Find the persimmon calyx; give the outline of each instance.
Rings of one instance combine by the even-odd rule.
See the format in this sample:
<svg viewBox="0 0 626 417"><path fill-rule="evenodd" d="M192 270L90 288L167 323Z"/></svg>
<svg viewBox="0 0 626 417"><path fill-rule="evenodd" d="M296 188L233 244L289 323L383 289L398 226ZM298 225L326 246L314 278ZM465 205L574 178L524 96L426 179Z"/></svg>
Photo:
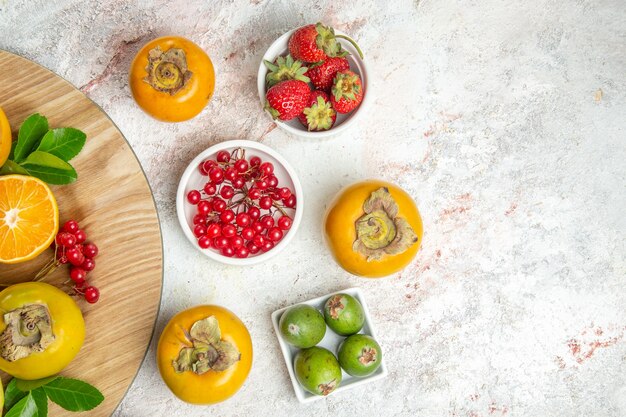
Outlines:
<svg viewBox="0 0 626 417"><path fill-rule="evenodd" d="M52 327L52 322L48 308L42 304L29 304L4 314L4 321L7 326L0 335L0 357L9 362L12 362L29 356L34 353L42 352L54 342L55 338Z"/></svg>
<svg viewBox="0 0 626 417"><path fill-rule="evenodd" d="M192 72L188 70L186 55L183 49L177 48L171 48L164 52L158 46L149 51L148 56L148 64L146 68L147 76L142 80L149 84L156 90L167 93L173 96L187 85L193 74Z"/></svg>
<svg viewBox="0 0 626 417"><path fill-rule="evenodd" d="M363 205L364 215L355 222L357 238L353 244L353 250L367 257L367 261L381 260L385 255L395 255L404 252L419 239L408 222L402 217L398 216L399 209L397 204L386 187L382 187L370 194L370 195Z"/></svg>
<svg viewBox="0 0 626 417"><path fill-rule="evenodd" d="M241 358L241 354L234 345L230 341L221 340L221 333L218 321L213 315L206 318L196 321L192 326L187 336L193 347L186 346L181 349L177 358L171 363L177 373L188 371L201 375L211 370L216 371L225 371Z"/></svg>

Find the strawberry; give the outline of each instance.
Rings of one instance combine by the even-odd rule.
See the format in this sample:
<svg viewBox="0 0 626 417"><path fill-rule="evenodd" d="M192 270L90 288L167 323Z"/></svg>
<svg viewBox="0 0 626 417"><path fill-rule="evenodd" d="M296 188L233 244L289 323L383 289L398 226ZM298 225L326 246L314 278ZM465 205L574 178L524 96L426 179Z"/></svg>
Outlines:
<svg viewBox="0 0 626 417"><path fill-rule="evenodd" d="M310 63L323 61L329 57L341 57L345 56L349 53L343 49L337 38L342 38L347 40L352 43L362 58L362 53L354 41L348 37L343 35L335 35L333 28L325 26L319 22L314 25L312 24L304 26L296 30L292 35L288 44L290 52L294 59L300 60L304 62Z"/></svg>
<svg viewBox="0 0 626 417"><path fill-rule="evenodd" d="M268 88L282 81L293 79L309 82L310 80L305 74L308 68L302 66L302 62L298 60L294 61L291 55L287 55L286 57L280 56L276 59L274 63L264 60L264 62L269 71L266 76L266 79Z"/></svg>
<svg viewBox="0 0 626 417"><path fill-rule="evenodd" d="M304 108L308 103L311 92L308 84L299 80L287 80L279 83L270 88L266 94L266 103L265 108L271 115L273 119L290 120L301 114Z"/></svg>
<svg viewBox="0 0 626 417"><path fill-rule="evenodd" d="M331 92L331 102L333 106L338 113L347 113L355 109L361 102L364 94L361 79L357 74L349 70L338 71L333 82L333 86Z"/></svg>
<svg viewBox="0 0 626 417"><path fill-rule="evenodd" d="M305 75L306 75L317 89L326 91L330 91L335 76L338 71L347 70L350 68L348 60L343 57L330 57L324 61L321 65L312 67L309 68Z"/></svg>
<svg viewBox="0 0 626 417"><path fill-rule="evenodd" d="M310 131L320 131L330 129L334 124L337 115L330 102L328 94L322 91L316 90L311 93L309 102L302 112L298 117L301 123Z"/></svg>

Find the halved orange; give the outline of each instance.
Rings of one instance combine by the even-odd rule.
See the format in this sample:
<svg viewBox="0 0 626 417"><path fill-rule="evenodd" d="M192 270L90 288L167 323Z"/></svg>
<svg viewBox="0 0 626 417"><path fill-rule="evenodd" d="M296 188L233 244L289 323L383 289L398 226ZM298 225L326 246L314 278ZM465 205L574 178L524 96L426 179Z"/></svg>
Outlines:
<svg viewBox="0 0 626 417"><path fill-rule="evenodd" d="M46 183L36 178L22 175L0 176L0 263L12 264L31 260L47 249L54 239L59 227L59 216L57 202L52 192Z"/></svg>
<svg viewBox="0 0 626 417"><path fill-rule="evenodd" d="M2 109L0 107L0 167L5 163L9 155L11 148L12 144L12 140L11 131L10 125L6 116Z"/></svg>

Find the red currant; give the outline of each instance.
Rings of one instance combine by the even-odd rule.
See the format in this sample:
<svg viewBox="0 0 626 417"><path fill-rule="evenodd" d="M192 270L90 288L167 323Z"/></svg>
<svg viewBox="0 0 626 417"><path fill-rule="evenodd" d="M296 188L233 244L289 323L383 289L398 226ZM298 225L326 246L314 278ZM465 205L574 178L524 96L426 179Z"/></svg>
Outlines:
<svg viewBox="0 0 626 417"><path fill-rule="evenodd" d="M57 235L56 242L61 246L69 247L74 246L77 242L77 241L76 237L72 234L68 232L62 232Z"/></svg>
<svg viewBox="0 0 626 417"><path fill-rule="evenodd" d="M269 229L267 233L267 236L269 240L276 242L280 240L283 236L283 231L276 227L272 227L274 228Z"/></svg>
<svg viewBox="0 0 626 417"><path fill-rule="evenodd" d="M84 262L82 263L81 267L86 271L92 271L95 267L95 260L91 258L86 258Z"/></svg>
<svg viewBox="0 0 626 417"><path fill-rule="evenodd" d="M268 182L269 187L273 188L277 186L278 184L278 180L274 175L270 175L267 179L267 184Z"/></svg>
<svg viewBox="0 0 626 417"><path fill-rule="evenodd" d="M253 242L248 242L248 243L246 246L250 254L255 254L259 252L260 248Z"/></svg>
<svg viewBox="0 0 626 417"><path fill-rule="evenodd" d="M248 207L247 213L251 219L251 220L255 220L259 218L260 216L260 212L259 208L255 207L250 207L249 209Z"/></svg>
<svg viewBox="0 0 626 417"><path fill-rule="evenodd" d="M204 163L200 163L198 167L198 169L201 175L206 176L208 175L208 173L205 167Z"/></svg>
<svg viewBox="0 0 626 417"><path fill-rule="evenodd" d="M83 243L86 239L86 233L82 230L77 230L74 234L76 241L77 244Z"/></svg>
<svg viewBox="0 0 626 417"><path fill-rule="evenodd" d="M211 203L210 203L206 200L201 200L197 205L197 210L198 214L204 215L208 215L211 211Z"/></svg>
<svg viewBox="0 0 626 417"><path fill-rule="evenodd" d="M272 201L271 197L267 196L264 196L259 199L259 207L262 209L266 209L266 210L272 207Z"/></svg>
<svg viewBox="0 0 626 417"><path fill-rule="evenodd" d="M94 244L90 242L84 245L83 250L83 254L88 258L94 258L98 255L99 251L98 247Z"/></svg>
<svg viewBox="0 0 626 417"><path fill-rule="evenodd" d="M92 286L88 286L84 291L84 296L86 301L91 304L95 303L99 300L100 294L99 290L96 287Z"/></svg>
<svg viewBox="0 0 626 417"><path fill-rule="evenodd" d="M250 240L254 237L255 233L253 229L249 227L245 227L247 228L242 229L241 234L242 238L246 240Z"/></svg>
<svg viewBox="0 0 626 417"><path fill-rule="evenodd" d="M205 235L207 231L207 227L203 225L196 225L193 232L196 237L198 238L203 235Z"/></svg>
<svg viewBox="0 0 626 417"><path fill-rule="evenodd" d="M84 262L85 258L84 256L78 248L74 247L67 249L65 254L68 260L68 262L75 266L79 266Z"/></svg>
<svg viewBox="0 0 626 417"><path fill-rule="evenodd" d="M63 229L64 231L72 234L79 230L79 226L77 222L73 220L69 220L64 224Z"/></svg>
<svg viewBox="0 0 626 417"><path fill-rule="evenodd" d="M208 173L210 170L211 169L218 166L218 164L213 160L206 160L208 161L204 161L202 165L203 170L207 173L207 174L204 175L208 175Z"/></svg>
<svg viewBox="0 0 626 417"><path fill-rule="evenodd" d="M203 235L198 238L198 244L202 249L206 249L210 247L211 245L211 240L208 236L204 235Z"/></svg>
<svg viewBox="0 0 626 417"><path fill-rule="evenodd" d="M265 229L269 229L274 226L274 218L270 215L269 214L262 216L259 220Z"/></svg>
<svg viewBox="0 0 626 417"><path fill-rule="evenodd" d="M248 213L238 213L236 217L236 222L238 226L244 227L248 226L251 222L251 219Z"/></svg>
<svg viewBox="0 0 626 417"><path fill-rule="evenodd" d="M232 180L232 186L236 189L242 189L245 185L246 182L244 178L240 176L238 176Z"/></svg>
<svg viewBox="0 0 626 417"><path fill-rule="evenodd" d="M282 200L277 192L270 192L269 195L272 200L277 201Z"/></svg>
<svg viewBox="0 0 626 417"><path fill-rule="evenodd" d="M248 162L244 159L240 159L235 162L234 167L239 173L243 173L247 171L249 167L249 166Z"/></svg>
<svg viewBox="0 0 626 417"><path fill-rule="evenodd" d="M262 235L258 234L254 236L253 241L256 246L261 247L263 246L266 240Z"/></svg>
<svg viewBox="0 0 626 417"><path fill-rule="evenodd" d="M215 194L217 190L217 187L213 184L211 182L207 182L203 188L204 192L208 195L210 196Z"/></svg>
<svg viewBox="0 0 626 417"><path fill-rule="evenodd" d="M228 209L226 210L221 212L220 216L220 220L224 223L230 223L234 220L235 216L233 210Z"/></svg>
<svg viewBox="0 0 626 417"><path fill-rule="evenodd" d="M207 227L206 235L210 238L214 238L220 235L221 233L221 229L220 225L216 224L212 224Z"/></svg>
<svg viewBox="0 0 626 417"><path fill-rule="evenodd" d="M214 247L218 249L220 249L225 248L228 244L229 243L228 238L224 236L219 236L221 237L216 237L213 242Z"/></svg>
<svg viewBox="0 0 626 417"><path fill-rule="evenodd" d="M237 231L236 227L235 226L231 224L228 224L222 227L222 235L225 237L229 238L236 235Z"/></svg>
<svg viewBox="0 0 626 417"><path fill-rule="evenodd" d="M264 243L261 247L261 249L263 252L267 252L273 248L275 243L268 239L266 239Z"/></svg>
<svg viewBox="0 0 626 417"><path fill-rule="evenodd" d="M223 256L230 257L234 256L235 252L233 248L228 246L227 246L223 248L222 247L221 253Z"/></svg>
<svg viewBox="0 0 626 417"><path fill-rule="evenodd" d="M195 225L202 224L206 224L206 217L205 215L197 214L193 217L193 224Z"/></svg>
<svg viewBox="0 0 626 417"><path fill-rule="evenodd" d="M222 182L224 179L224 172L221 168L215 167L208 172L209 177L214 184L218 184Z"/></svg>
<svg viewBox="0 0 626 417"><path fill-rule="evenodd" d="M227 185L221 187L220 193L221 197L227 200L232 198L233 197L235 193L232 187Z"/></svg>
<svg viewBox="0 0 626 417"><path fill-rule="evenodd" d="M85 270L79 267L75 266L74 266L70 268L70 277L76 284L80 284L84 283L86 278L87 274Z"/></svg>
<svg viewBox="0 0 626 417"><path fill-rule="evenodd" d="M283 200L284 205L289 208L295 208L296 204L296 199L295 195L292 194L291 196L286 199Z"/></svg>
<svg viewBox="0 0 626 417"><path fill-rule="evenodd" d="M236 178L238 174L237 170L233 167L228 167L224 172L224 179L229 180L227 181L232 181Z"/></svg>
<svg viewBox="0 0 626 417"><path fill-rule="evenodd" d="M265 229L262 223L258 221L256 221L252 224L252 228L256 235L257 234L263 232L264 228Z"/></svg>
<svg viewBox="0 0 626 417"><path fill-rule="evenodd" d="M219 198L217 198L213 203L213 208L216 212L220 212L224 211L227 207L227 205L225 201Z"/></svg>
<svg viewBox="0 0 626 417"><path fill-rule="evenodd" d="M283 188L278 189L278 194L282 200L288 199L291 195L292 193L290 189L286 187L281 187Z"/></svg>
<svg viewBox="0 0 626 417"><path fill-rule="evenodd" d="M229 239L230 248L231 246L233 249L237 249L243 246L244 242L243 238L240 236L235 235Z"/></svg>
<svg viewBox="0 0 626 417"><path fill-rule="evenodd" d="M274 169L274 167L272 163L268 162L263 162L259 167L260 171L266 175L269 175L273 173Z"/></svg>
<svg viewBox="0 0 626 417"><path fill-rule="evenodd" d="M260 165L262 161L260 157L256 156L254 156L250 158L250 165L254 167Z"/></svg>
<svg viewBox="0 0 626 417"><path fill-rule="evenodd" d="M199 191L195 190L191 190L187 195L187 199L189 203L195 205L199 203L201 199L201 195Z"/></svg>
<svg viewBox="0 0 626 417"><path fill-rule="evenodd" d="M235 256L238 258L244 258L248 257L249 253L249 250L244 246L243 246L236 249L235 250Z"/></svg>
<svg viewBox="0 0 626 417"><path fill-rule="evenodd" d="M260 190L264 190L268 188L269 185L267 181L263 179L262 179L255 181L255 186Z"/></svg>
<svg viewBox="0 0 626 417"><path fill-rule="evenodd" d="M278 219L278 220L277 224L280 229L285 230L289 230L293 222L291 218L288 216L283 216Z"/></svg>
<svg viewBox="0 0 626 417"><path fill-rule="evenodd" d="M217 152L216 159L216 161L226 163L224 162L229 162L230 158L230 153L224 150Z"/></svg>
<svg viewBox="0 0 626 417"><path fill-rule="evenodd" d="M255 200L259 199L261 195L261 191L257 188L256 187L252 187L248 192L248 197L253 200Z"/></svg>

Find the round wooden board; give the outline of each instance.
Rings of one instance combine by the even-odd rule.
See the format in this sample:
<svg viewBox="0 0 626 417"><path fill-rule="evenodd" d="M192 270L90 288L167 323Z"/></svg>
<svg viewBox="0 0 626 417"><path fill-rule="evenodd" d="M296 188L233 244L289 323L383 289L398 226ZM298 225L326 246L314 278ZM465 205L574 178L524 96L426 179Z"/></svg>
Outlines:
<svg viewBox="0 0 626 417"><path fill-rule="evenodd" d="M75 218L100 249L95 268L88 280L101 290L101 300L92 306L83 300L78 301L85 317L87 334L85 344L77 357L61 374L86 380L104 393L105 400L99 407L84 414L93 417L110 416L120 402L139 369L149 345L159 307L162 284L162 242L155 204L147 181L140 165L129 145L119 130L100 108L65 80L33 62L4 51L0 51L0 104L11 123L14 139L23 120L32 113L40 113L48 118L50 127L74 127L86 132L87 142L81 153L71 162L78 173L78 180L71 185L51 187L59 203L60 222ZM53 251L49 250L34 260L16 266L0 265L0 283L5 284L30 280L47 260L53 256ZM68 266L62 266L45 280L61 287L68 276ZM77 416L52 404L49 415L57 417ZM9 377L2 374L2 380L6 383Z"/></svg>

